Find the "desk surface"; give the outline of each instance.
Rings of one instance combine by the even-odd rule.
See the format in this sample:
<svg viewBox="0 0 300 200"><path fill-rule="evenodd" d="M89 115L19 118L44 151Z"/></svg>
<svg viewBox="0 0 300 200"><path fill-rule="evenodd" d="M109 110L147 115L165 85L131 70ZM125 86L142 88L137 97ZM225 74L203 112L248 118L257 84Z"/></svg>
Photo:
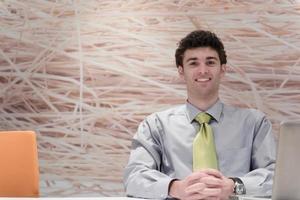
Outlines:
<svg viewBox="0 0 300 200"><path fill-rule="evenodd" d="M72 200L70 199L79 200L141 200L141 198L137 198L121 197L49 197L31 198L14 198L0 197L0 200L4 199L8 200L35 200L39 199L46 200Z"/></svg>
<svg viewBox="0 0 300 200"><path fill-rule="evenodd" d="M240 196L232 196L231 195L230 200L271 200L271 198L263 197L255 197L247 195L242 195Z"/></svg>
<svg viewBox="0 0 300 200"><path fill-rule="evenodd" d="M139 198L123 197L48 197L30 198L14 198L0 197L0 200L35 200L39 199L44 200L82 200L143 200L143 198ZM260 198L246 195L243 195L239 196L234 196L230 197L230 200L271 200L271 198ZM159 200L157 199L152 199L153 200ZM147 199L147 200L151 200L151 199Z"/></svg>

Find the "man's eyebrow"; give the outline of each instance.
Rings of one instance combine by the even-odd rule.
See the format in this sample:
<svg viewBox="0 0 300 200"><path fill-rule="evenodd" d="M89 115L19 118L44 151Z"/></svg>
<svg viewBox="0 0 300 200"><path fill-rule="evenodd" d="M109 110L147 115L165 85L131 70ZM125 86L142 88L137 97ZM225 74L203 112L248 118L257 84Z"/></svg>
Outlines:
<svg viewBox="0 0 300 200"><path fill-rule="evenodd" d="M218 60L218 58L213 56L210 56L205 58L208 60Z"/></svg>
<svg viewBox="0 0 300 200"><path fill-rule="evenodd" d="M188 58L186 61L186 62L198 60L198 58L196 57L190 57L192 58Z"/></svg>

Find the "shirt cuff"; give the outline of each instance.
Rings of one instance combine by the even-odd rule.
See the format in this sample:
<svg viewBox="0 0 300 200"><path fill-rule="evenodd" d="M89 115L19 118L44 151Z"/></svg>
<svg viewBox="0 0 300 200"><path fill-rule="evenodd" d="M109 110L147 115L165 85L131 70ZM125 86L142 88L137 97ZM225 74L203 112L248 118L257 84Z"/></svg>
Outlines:
<svg viewBox="0 0 300 200"><path fill-rule="evenodd" d="M158 194L154 195L155 196L160 199L165 199L170 198L169 195L169 186L171 182L172 181L176 179L170 178L163 178L165 179L161 179L157 185L154 187L157 187L153 190ZM153 191L148 191L151 192L151 193L153 197Z"/></svg>
<svg viewBox="0 0 300 200"><path fill-rule="evenodd" d="M246 190L246 194L249 195L271 195L272 191L272 186L269 187L265 187L261 186L264 184L264 178L260 177L239 177L243 182L243 183L245 186Z"/></svg>

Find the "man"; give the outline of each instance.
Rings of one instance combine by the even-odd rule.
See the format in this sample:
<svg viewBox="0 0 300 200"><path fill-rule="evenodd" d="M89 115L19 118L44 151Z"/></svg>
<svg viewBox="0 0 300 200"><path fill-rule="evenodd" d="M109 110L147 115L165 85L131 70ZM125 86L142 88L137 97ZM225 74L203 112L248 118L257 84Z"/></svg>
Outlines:
<svg viewBox="0 0 300 200"><path fill-rule="evenodd" d="M197 30L191 33L181 40L175 54L178 72L186 85L188 98L186 104L182 105L160 112L155 113L147 117L140 125L136 134L133 139L132 148L128 164L125 169L124 178L125 189L128 196L147 198L207 199L228 199L231 194L271 194L272 181L275 164L275 141L271 129L271 124L263 113L254 109L237 108L223 104L219 99L219 86L226 70L226 54L223 44L215 34L208 31ZM206 117L207 121L199 121L199 116ZM211 138L209 139L197 139L198 137Z"/></svg>

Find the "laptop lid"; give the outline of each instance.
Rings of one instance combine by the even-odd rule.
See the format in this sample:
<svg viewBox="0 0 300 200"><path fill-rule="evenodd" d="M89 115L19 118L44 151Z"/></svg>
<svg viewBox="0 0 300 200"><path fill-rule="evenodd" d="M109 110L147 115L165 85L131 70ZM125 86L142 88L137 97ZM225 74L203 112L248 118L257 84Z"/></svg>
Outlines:
<svg viewBox="0 0 300 200"><path fill-rule="evenodd" d="M284 122L280 125L279 138L275 171L272 195L272 200L281 200L286 199L293 200L300 199L300 167L300 121L288 121Z"/></svg>

